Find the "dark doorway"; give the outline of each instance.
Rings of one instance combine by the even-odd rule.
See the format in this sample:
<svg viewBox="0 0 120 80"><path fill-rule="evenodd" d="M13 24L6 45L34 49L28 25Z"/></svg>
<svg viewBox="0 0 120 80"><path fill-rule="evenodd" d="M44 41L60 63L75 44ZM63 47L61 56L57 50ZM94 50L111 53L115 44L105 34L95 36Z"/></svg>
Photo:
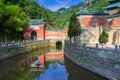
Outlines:
<svg viewBox="0 0 120 80"><path fill-rule="evenodd" d="M57 50L61 50L62 48L62 42L61 41L57 41L56 44L56 48Z"/></svg>
<svg viewBox="0 0 120 80"><path fill-rule="evenodd" d="M37 33L34 31L32 31L31 34L31 40L36 40L37 38Z"/></svg>

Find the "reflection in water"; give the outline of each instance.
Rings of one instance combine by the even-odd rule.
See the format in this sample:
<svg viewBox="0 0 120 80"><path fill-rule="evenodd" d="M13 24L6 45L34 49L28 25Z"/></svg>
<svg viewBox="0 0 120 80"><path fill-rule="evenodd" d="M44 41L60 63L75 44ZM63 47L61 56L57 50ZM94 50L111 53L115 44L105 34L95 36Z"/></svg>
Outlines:
<svg viewBox="0 0 120 80"><path fill-rule="evenodd" d="M35 57L36 54L34 53L39 53L40 50L34 50L36 51L32 51L27 54L28 53L24 54L10 58L5 60L1 62L0 63L0 80L30 80L34 78L35 77L40 74L40 72L38 73L39 72L34 72L30 70L29 66L35 59L34 55Z"/></svg>
<svg viewBox="0 0 120 80"><path fill-rule="evenodd" d="M0 75L0 80L30 80L34 78L35 76L40 74L40 72L34 72L30 70L29 65L31 62L29 61L30 62L27 61L22 63L17 64L16 62L16 64L11 66L12 65L7 65L7 66L4 70L0 70L5 72L1 72ZM8 59L10 60L12 59ZM16 58L16 60L17 60L17 59ZM10 61L10 62L11 62L12 61Z"/></svg>
<svg viewBox="0 0 120 80"><path fill-rule="evenodd" d="M54 62L50 63L45 72L41 73L39 76L34 79L35 80L67 80L67 77L68 75L64 65L57 62Z"/></svg>
<svg viewBox="0 0 120 80"><path fill-rule="evenodd" d="M36 57L35 56L34 58L35 54L25 54L27 55L23 54L25 55L20 55L6 60L0 63L0 80L108 80L102 77L92 73L74 64L67 59L65 57L65 61L64 62L62 58L62 60L55 61L57 60L53 61L45 61L45 70L43 72L39 71L32 71L30 67L30 64L34 61ZM53 50L54 54L57 54L54 52ZM28 57L29 56L31 57ZM64 63L65 62L65 65Z"/></svg>
<svg viewBox="0 0 120 80"><path fill-rule="evenodd" d="M69 60L66 58L65 59L65 63L66 69L69 74L68 76L68 80L109 80L107 79L102 77L87 70L73 63Z"/></svg>
<svg viewBox="0 0 120 80"><path fill-rule="evenodd" d="M61 41L57 41L56 44L56 48L57 50L61 50L62 48L62 42Z"/></svg>

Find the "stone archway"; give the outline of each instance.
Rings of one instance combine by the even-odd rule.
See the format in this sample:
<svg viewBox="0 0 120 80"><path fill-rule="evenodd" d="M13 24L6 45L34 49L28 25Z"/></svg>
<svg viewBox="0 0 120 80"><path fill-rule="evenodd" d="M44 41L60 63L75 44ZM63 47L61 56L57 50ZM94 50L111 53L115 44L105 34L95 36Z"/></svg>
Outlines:
<svg viewBox="0 0 120 80"><path fill-rule="evenodd" d="M61 50L62 48L62 41L57 41L56 44L56 48L57 50Z"/></svg>
<svg viewBox="0 0 120 80"><path fill-rule="evenodd" d="M33 32L32 30L30 39L32 40L36 40L37 38L37 34L34 30Z"/></svg>

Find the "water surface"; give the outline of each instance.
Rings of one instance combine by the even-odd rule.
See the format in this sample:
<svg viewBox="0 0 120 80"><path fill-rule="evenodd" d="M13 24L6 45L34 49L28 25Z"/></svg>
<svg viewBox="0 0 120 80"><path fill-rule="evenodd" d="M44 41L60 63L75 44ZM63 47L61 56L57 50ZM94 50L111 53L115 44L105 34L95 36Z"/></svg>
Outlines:
<svg viewBox="0 0 120 80"><path fill-rule="evenodd" d="M40 71L41 70L34 70L30 68L30 64L33 63L34 59L34 57L29 58L28 56L27 58L28 54L22 54L24 55L20 55L6 60L0 63L0 80L109 80L101 76L91 72L73 63L68 59L66 57L63 59L59 60L45 61L45 67L44 69ZM34 56L34 54L31 55ZM40 53L39 55L41 55ZM55 54L55 51L54 52Z"/></svg>

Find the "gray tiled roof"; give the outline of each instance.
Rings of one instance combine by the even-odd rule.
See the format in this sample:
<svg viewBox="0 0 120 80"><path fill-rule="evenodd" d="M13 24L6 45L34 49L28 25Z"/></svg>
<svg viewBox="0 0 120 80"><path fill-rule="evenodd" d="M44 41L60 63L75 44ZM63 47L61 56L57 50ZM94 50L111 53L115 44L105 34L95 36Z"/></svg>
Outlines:
<svg viewBox="0 0 120 80"><path fill-rule="evenodd" d="M44 19L29 19L28 22L33 25L41 24L45 24L46 23L42 20Z"/></svg>

